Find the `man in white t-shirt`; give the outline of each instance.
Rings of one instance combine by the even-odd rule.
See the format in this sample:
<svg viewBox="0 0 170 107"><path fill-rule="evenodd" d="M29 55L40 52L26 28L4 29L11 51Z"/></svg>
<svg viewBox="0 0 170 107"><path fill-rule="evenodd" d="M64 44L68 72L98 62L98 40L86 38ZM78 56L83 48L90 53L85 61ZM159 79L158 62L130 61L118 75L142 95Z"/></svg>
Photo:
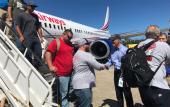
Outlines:
<svg viewBox="0 0 170 107"><path fill-rule="evenodd" d="M85 39L81 39L76 43L79 45L79 49L78 50L75 54L73 58L73 68L74 70L72 76L72 83L75 94L77 97L77 103L76 107L90 107L92 103L92 87L96 86L95 85L95 73L94 69L101 70L102 70L106 67L104 66L106 65L98 63L95 59L89 52L89 42Z"/></svg>
<svg viewBox="0 0 170 107"><path fill-rule="evenodd" d="M157 42L158 37L160 34L160 29L155 25L151 25L147 27L145 35L147 39L139 43L138 47L140 47L154 40L156 40L156 42L151 45L145 52L148 57L147 56L147 61L152 71L156 71L156 70L161 63L162 62L163 62L162 64L154 76L149 86L145 86L139 87L141 98L145 106L146 107L169 107L170 105L170 88L168 85L166 78L165 79L166 75L165 62L170 60L170 48L168 44L164 42L158 41Z"/></svg>

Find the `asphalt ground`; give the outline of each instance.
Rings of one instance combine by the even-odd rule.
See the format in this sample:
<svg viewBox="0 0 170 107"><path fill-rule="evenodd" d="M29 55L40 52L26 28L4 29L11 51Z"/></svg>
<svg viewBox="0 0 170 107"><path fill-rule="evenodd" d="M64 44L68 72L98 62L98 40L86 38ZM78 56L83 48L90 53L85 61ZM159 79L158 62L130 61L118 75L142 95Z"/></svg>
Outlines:
<svg viewBox="0 0 170 107"><path fill-rule="evenodd" d="M96 86L97 87L93 88L93 107L117 107L117 102L116 95L114 87L114 83L113 78L114 70L112 69L108 70L98 71L96 71ZM140 98L139 92L137 88L133 88L131 89L132 93L135 106L136 107L144 107ZM126 107L126 103L125 102L125 107Z"/></svg>

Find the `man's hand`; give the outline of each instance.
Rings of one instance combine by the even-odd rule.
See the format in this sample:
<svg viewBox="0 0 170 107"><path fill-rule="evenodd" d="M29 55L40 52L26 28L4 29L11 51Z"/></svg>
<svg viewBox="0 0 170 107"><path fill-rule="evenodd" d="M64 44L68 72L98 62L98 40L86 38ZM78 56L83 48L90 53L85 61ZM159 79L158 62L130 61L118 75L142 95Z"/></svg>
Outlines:
<svg viewBox="0 0 170 107"><path fill-rule="evenodd" d="M100 70L104 70L106 68L104 67L100 67Z"/></svg>
<svg viewBox="0 0 170 107"><path fill-rule="evenodd" d="M40 38L40 43L43 43L44 41L44 40L41 36Z"/></svg>
<svg viewBox="0 0 170 107"><path fill-rule="evenodd" d="M19 39L22 44L25 40L24 36L20 36Z"/></svg>
<svg viewBox="0 0 170 107"><path fill-rule="evenodd" d="M51 66L49 67L50 71L55 72L59 71L57 70L59 69L54 66Z"/></svg>
<svg viewBox="0 0 170 107"><path fill-rule="evenodd" d="M9 17L8 16L7 21L12 22L13 19Z"/></svg>
<svg viewBox="0 0 170 107"><path fill-rule="evenodd" d="M109 70L109 68L106 64L105 67L105 69Z"/></svg>

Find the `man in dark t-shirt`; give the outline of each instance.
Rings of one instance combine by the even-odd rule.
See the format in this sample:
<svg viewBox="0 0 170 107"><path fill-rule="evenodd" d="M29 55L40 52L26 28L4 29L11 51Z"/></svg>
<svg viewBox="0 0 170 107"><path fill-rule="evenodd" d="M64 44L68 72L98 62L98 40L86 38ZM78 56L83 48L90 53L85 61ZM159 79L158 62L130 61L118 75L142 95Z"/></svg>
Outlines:
<svg viewBox="0 0 170 107"><path fill-rule="evenodd" d="M26 12L20 13L16 18L16 30L18 34L19 37L18 38L16 41L17 46L22 53L26 50L25 46L31 49L36 56L37 56L41 59L42 54L42 50L39 38L38 37L37 31L39 33L40 39L42 39L42 35L40 28L41 30L41 24L38 19L39 18L35 17L35 13L34 16L32 13L37 6L31 2L30 1L27 5L27 9ZM32 62L32 54L28 49L26 56L27 59L31 62ZM36 65L35 66L36 68Z"/></svg>

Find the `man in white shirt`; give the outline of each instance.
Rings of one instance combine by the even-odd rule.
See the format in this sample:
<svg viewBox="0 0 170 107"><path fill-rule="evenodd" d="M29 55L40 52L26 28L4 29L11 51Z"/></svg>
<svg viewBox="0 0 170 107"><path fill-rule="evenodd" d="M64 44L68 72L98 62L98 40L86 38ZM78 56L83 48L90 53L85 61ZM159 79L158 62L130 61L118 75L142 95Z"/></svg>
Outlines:
<svg viewBox="0 0 170 107"><path fill-rule="evenodd" d="M170 105L170 87L169 87L165 77L166 77L166 73L165 64L166 61L170 60L170 48L168 44L164 42L157 41L149 47L145 52L148 57L147 56L147 61L152 71L156 71L156 70L161 63L162 62L163 62L162 64L154 76L152 80L149 85L150 86L145 86L139 87L141 98L145 106L146 107L169 107ZM160 29L155 25L151 25L147 27L145 35L147 39L139 43L138 47L140 47L154 40L158 40L157 39L160 34Z"/></svg>
<svg viewBox="0 0 170 107"><path fill-rule="evenodd" d="M72 77L72 83L75 94L76 95L78 100L77 103L76 107L90 107L92 102L92 87L96 86L95 85L95 74L94 69L101 70L102 70L106 67L104 66L106 65L98 63L92 55L88 52L89 50L89 42L85 39L80 39L77 43L79 46L79 48L75 55L74 54L73 61L73 69L74 69Z"/></svg>

